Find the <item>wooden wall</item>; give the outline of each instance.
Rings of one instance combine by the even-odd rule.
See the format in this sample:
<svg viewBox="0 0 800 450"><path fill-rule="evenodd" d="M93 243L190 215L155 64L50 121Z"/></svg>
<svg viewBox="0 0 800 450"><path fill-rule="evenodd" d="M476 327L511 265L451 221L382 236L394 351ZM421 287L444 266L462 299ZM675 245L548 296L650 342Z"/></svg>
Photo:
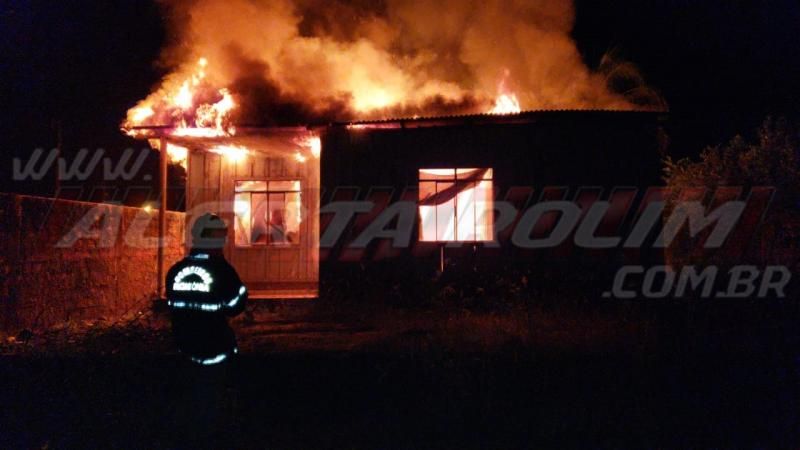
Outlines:
<svg viewBox="0 0 800 450"><path fill-rule="evenodd" d="M291 153L281 156L258 153L250 155L238 163L218 154L202 151L191 151L187 171L187 243L190 242L190 231L194 218L207 212L218 213L229 224L229 238L225 253L228 260L237 270L240 276L251 291L284 290L298 287L315 288L319 275L319 159L309 158L304 162L298 162ZM298 246L284 247L256 246L249 247L235 247L233 206L235 182L242 180L301 180L302 203L305 210L300 230L300 242Z"/></svg>
<svg viewBox="0 0 800 450"><path fill-rule="evenodd" d="M417 126L413 120L404 128L355 128L343 126L328 127L322 135L322 185L325 192L335 193L345 188L358 195L353 200L365 200L377 194L389 196L393 203L409 193L414 198L419 185L419 168L493 168L493 187L498 200L508 200L520 211L546 197L549 189L571 201L584 189L601 190L603 201L618 187L638 189L636 206L649 188L663 185L660 129L665 119L662 114L638 112L564 111L523 114L517 122L493 122L491 118L443 119L434 127ZM547 265L558 262L569 264L581 259L606 261L619 256L617 247L604 252L576 249L519 249L510 242L512 225L499 235L499 246L477 245L477 255L485 260L537 262ZM373 262L386 257L381 242L375 242L355 260L348 253L347 248L361 230L356 216L323 260L323 269L340 263ZM389 255L398 260L409 258L422 264L439 265L438 244L418 242L415 227L410 248L398 250ZM472 244L464 244L458 249L448 249L448 257L454 260L462 249L465 261L476 256ZM651 260L663 260L663 252L654 250ZM632 222L628 219L619 233L625 233ZM472 120L486 122L473 125ZM428 255L427 261L419 255Z"/></svg>

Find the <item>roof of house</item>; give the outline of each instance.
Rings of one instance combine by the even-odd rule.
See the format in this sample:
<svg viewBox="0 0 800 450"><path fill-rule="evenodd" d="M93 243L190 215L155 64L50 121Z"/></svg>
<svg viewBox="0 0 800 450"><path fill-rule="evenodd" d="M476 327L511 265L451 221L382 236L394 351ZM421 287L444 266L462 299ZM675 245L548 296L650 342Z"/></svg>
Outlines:
<svg viewBox="0 0 800 450"><path fill-rule="evenodd" d="M559 109L557 110L532 110L509 114L492 114L488 113L467 115L431 116L352 121L321 125L321 127L334 126L340 126L356 128L376 129L387 128L411 128L445 126L462 125L499 124L532 123L543 118L575 116L636 116L658 118L664 117L669 113L660 111L603 110L599 109L584 110L568 109Z"/></svg>
<svg viewBox="0 0 800 450"><path fill-rule="evenodd" d="M262 130L268 130L279 133L292 132L303 130L339 127L374 129L411 128L462 125L533 123L543 118L566 117L580 116L584 117L599 116L606 117L610 116L645 117L660 119L667 116L669 112L659 111L604 110L598 109L585 110L569 109L553 109L551 110L532 110L509 114L491 114L487 113L462 115L405 117L308 124L293 126L236 125L236 129L248 133L257 133ZM132 127L131 130L150 132L158 136L164 130L172 130L173 126L165 125L158 126L142 126ZM183 139L205 139L187 137ZM149 137L144 134L143 138Z"/></svg>
<svg viewBox="0 0 800 450"><path fill-rule="evenodd" d="M236 134L216 136L193 136L176 134L172 125L134 127L126 131L137 131L135 138L142 139L154 139L163 138L175 145L199 149L207 149L223 145L236 145L250 148L267 149L279 153L296 150L297 139L314 132L332 128L340 128L356 130L383 130L509 124L530 124L545 120L588 120L618 118L634 118L650 121L662 121L668 113L653 111L592 110L568 110L534 110L511 114L483 114L394 118L288 126L236 125Z"/></svg>

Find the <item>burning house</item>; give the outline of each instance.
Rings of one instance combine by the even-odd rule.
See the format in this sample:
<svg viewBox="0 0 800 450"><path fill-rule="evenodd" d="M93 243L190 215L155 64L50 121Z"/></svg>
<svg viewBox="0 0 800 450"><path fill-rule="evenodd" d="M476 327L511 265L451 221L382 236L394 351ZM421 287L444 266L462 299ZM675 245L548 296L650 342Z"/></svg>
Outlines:
<svg viewBox="0 0 800 450"><path fill-rule="evenodd" d="M574 12L571 2L523 3L510 7L500 2L456 2L445 27L435 27L429 20L437 15L426 2L390 2L376 9L342 1L336 7L316 8L315 3L199 0L188 4L165 2L175 43L164 54L175 69L153 93L130 110L122 128L133 137L146 140L162 154L162 190L168 160L185 166L187 222L205 212L218 212L232 225L226 255L256 297L315 297L328 264L409 258L429 261L440 269L463 252L471 258L529 258L536 253L511 246L518 213L538 199L588 201L590 191L609 198L620 186L651 186L660 182L659 128L664 107L631 66L605 59L596 71L585 66L570 34Z"/></svg>
<svg viewBox="0 0 800 450"><path fill-rule="evenodd" d="M537 261L557 264L559 249L521 249L511 241L525 209L538 201L569 200L585 207L599 200L631 202L644 195L644 188L660 184L659 132L664 116L658 113L598 111L545 111L508 114L404 119L329 124L325 126L238 128L234 136L185 136L172 129L138 129L152 139L157 139L164 156L178 157L187 169L186 188L187 231L193 218L210 211L221 215L231 225L226 255L256 298L316 297L321 268L350 263L384 263L412 258L418 263L442 270L446 261L469 260ZM542 216L542 224L533 227L527 235L540 237L552 232L555 217ZM607 263L609 254L574 248L569 258L588 256ZM510 206L514 217L506 214Z"/></svg>

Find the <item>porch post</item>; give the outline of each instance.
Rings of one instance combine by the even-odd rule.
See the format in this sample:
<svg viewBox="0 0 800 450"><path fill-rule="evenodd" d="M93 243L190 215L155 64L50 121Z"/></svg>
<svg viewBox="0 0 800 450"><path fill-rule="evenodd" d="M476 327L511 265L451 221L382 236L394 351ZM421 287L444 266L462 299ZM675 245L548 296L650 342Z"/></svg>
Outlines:
<svg viewBox="0 0 800 450"><path fill-rule="evenodd" d="M166 230L167 190L167 140L162 136L160 139L159 162L159 180L160 190L159 197L158 234L157 265L157 294L159 299L163 299L165 294L164 289L164 250Z"/></svg>

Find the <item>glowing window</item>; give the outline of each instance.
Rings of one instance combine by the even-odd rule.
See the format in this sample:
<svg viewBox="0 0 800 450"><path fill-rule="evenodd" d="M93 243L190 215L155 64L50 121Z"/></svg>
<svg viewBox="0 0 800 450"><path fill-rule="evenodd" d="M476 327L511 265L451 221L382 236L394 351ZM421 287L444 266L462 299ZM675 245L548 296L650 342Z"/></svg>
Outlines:
<svg viewBox="0 0 800 450"><path fill-rule="evenodd" d="M492 168L460 168L458 169L419 169L419 190L420 240L430 242L445 242L454 241L465 242L492 241L494 236L494 217Z"/></svg>
<svg viewBox="0 0 800 450"><path fill-rule="evenodd" d="M237 181L235 187L234 210L236 219L234 228L236 245L241 247L267 245L272 246L288 246L300 243L300 225L302 221L301 182L297 180L284 180L282 181Z"/></svg>

